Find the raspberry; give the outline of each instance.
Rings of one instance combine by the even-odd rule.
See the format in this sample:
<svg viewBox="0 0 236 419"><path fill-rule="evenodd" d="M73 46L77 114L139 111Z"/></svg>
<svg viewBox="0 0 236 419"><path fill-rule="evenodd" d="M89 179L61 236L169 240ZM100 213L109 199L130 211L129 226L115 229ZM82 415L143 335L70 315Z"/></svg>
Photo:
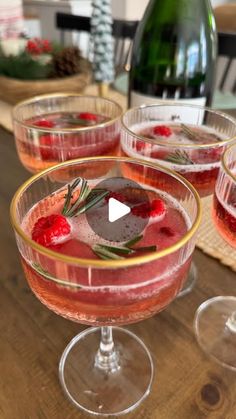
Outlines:
<svg viewBox="0 0 236 419"><path fill-rule="evenodd" d="M152 217L160 217L162 218L165 214L166 209L165 208L164 202L160 199L156 199L149 203L145 203L134 206L131 210L132 215L138 216L143 218Z"/></svg>
<svg viewBox="0 0 236 419"><path fill-rule="evenodd" d="M195 161L202 163L207 163L216 162L220 161L222 153L224 151L222 147L214 148L208 147L210 148L202 149L198 150L197 160ZM197 155L197 152L196 153Z"/></svg>
<svg viewBox="0 0 236 419"><path fill-rule="evenodd" d="M59 142L59 137L50 135L51 134L44 134L46 135L41 135L39 140L40 144L39 151L42 159L46 161L51 160L58 160L60 151L58 150Z"/></svg>
<svg viewBox="0 0 236 419"><path fill-rule="evenodd" d="M151 146L151 144L143 142L144 141L137 141L136 144L136 150L139 152L144 150Z"/></svg>
<svg viewBox="0 0 236 419"><path fill-rule="evenodd" d="M32 239L44 247L48 247L55 244L59 240L66 238L69 234L71 230L70 225L65 217L59 214L53 214L46 217L42 217L38 219L33 228L32 233Z"/></svg>
<svg viewBox="0 0 236 419"><path fill-rule="evenodd" d="M165 227L161 227L159 230L160 233L167 236L168 237L172 237L176 234L175 233L170 227L166 226Z"/></svg>
<svg viewBox="0 0 236 419"><path fill-rule="evenodd" d="M83 112L79 114L78 113L77 117L84 120L97 122L98 118L96 117L98 116L92 113L87 112Z"/></svg>
<svg viewBox="0 0 236 419"><path fill-rule="evenodd" d="M163 125L158 125L153 128L153 133L156 135L161 136L168 137L172 134L172 130L167 126Z"/></svg>
<svg viewBox="0 0 236 419"><path fill-rule="evenodd" d="M117 192L111 192L105 197L105 201L108 202L110 198L113 198L119 201L120 202L125 202L125 198L121 193Z"/></svg>
<svg viewBox="0 0 236 419"><path fill-rule="evenodd" d="M53 121L52 120L42 119L37 121L36 121L32 124L38 127L49 128L53 128L55 125Z"/></svg>

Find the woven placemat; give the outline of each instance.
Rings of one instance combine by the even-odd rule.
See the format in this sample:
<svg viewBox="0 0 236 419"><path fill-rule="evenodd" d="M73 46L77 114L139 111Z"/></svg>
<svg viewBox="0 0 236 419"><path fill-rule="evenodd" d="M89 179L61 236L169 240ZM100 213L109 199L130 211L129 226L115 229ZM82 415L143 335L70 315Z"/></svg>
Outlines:
<svg viewBox="0 0 236 419"><path fill-rule="evenodd" d="M236 271L236 253L233 248L228 245L221 237L218 233L214 225L211 216L212 208L212 196L202 199L203 209L203 215L201 224L198 232L197 247L201 249L205 253L209 255L214 258L218 259L222 264L229 266L232 270Z"/></svg>
<svg viewBox="0 0 236 419"><path fill-rule="evenodd" d="M228 266L233 270L236 271L236 252L228 245L224 241L219 235L216 230L211 219L211 207L212 197L203 198L203 219L198 234L197 247L210 256L219 260L224 264ZM0 125L12 133L12 122L11 118L12 106L0 100ZM121 105L124 111L127 107L127 98L122 94L114 90L110 89L107 96ZM84 93L94 95L98 95L98 88L96 84L86 87Z"/></svg>

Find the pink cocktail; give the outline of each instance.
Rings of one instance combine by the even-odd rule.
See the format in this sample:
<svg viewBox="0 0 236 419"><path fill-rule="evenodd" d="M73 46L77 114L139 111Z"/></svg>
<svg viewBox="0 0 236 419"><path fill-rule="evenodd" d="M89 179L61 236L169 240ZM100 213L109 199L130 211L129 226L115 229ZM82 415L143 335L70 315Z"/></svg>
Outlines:
<svg viewBox="0 0 236 419"><path fill-rule="evenodd" d="M236 343L236 299L234 289L231 296L218 296L210 299L201 304L196 313L194 325L196 335L198 342L205 352L222 365L232 370L236 371L236 355L235 351ZM236 144L232 144L225 152L222 158L220 171L216 182L212 210L212 218L217 230L222 237L232 248L227 251L229 256L235 252L236 248ZM222 277L222 282L226 279Z"/></svg>
<svg viewBox="0 0 236 419"><path fill-rule="evenodd" d="M125 272L119 271L107 270L106 275L101 271L94 272L93 279L93 291L89 286L87 270L77 269L76 276L79 280L80 287L72 289L64 288L53 282L48 283L37 269L32 269L32 264L22 259L25 273L31 288L41 301L51 309L59 314L72 320L88 324L100 324L102 318L104 324L125 324L134 322L148 317L164 308L177 294L186 278L190 263L191 256L179 264L178 253L173 253L169 257L143 266L133 266ZM155 245L160 251L177 243L187 232L190 223L187 216L176 201L167 194L151 190L146 192L150 198L150 202L159 202L164 213L151 216L142 238L139 240L137 248ZM85 215L68 219L71 230L64 241L59 238L47 245L48 249L57 250L60 254L87 259L100 259L98 255L94 253L92 243L101 243L110 246L109 241L100 239L92 230L88 223ZM48 197L38 203L27 216L23 223L24 229L31 235L32 227L37 221L39 212L44 217L49 217L53 214L61 214L67 189L65 188L58 193ZM118 197L122 195L122 202L133 208L134 213L142 204L135 195L136 191L128 188L120 190ZM50 263L39 255L40 265L46 266L46 270L55 276L59 275L60 267L55 262ZM141 217L148 217L149 211L136 215L132 215L133 219L128 222L138 223ZM96 210L99 221L99 211L104 212L108 204L106 197L100 203L100 207ZM146 255L145 251L127 254L129 258L139 255ZM64 280L69 280L70 272L63 276ZM92 181L94 188L97 182ZM105 282L109 288L103 287ZM82 229L82 241L80 239Z"/></svg>
<svg viewBox="0 0 236 419"><path fill-rule="evenodd" d="M222 195L222 190L223 186L227 190L227 180L225 175L223 179L219 180L216 185L215 192L213 200L213 205L212 214L213 220L218 231L227 243L228 242L232 247L236 248L236 169L235 172L235 183L230 189L230 193L227 191L227 198ZM224 185L221 185L223 181Z"/></svg>
<svg viewBox="0 0 236 419"><path fill-rule="evenodd" d="M198 106L175 103L172 104L155 104L132 109L128 110L122 117L122 126L121 147L124 154L131 157L140 158L153 163L160 163L184 176L197 190L201 197L207 196L213 193L216 180L220 165L220 159L226 147L236 139L236 128L234 119L223 113Z"/></svg>
<svg viewBox="0 0 236 419"><path fill-rule="evenodd" d="M122 118L121 145L122 154L135 158L141 158L148 162L161 164L185 177L196 189L202 198L211 195L214 191L215 183L219 170L221 157L227 145L233 143L236 138L236 127L235 120L229 116L220 112L202 107L174 102L170 104L154 104L131 109L126 112ZM191 291L197 278L197 268L192 264L188 280L179 295L184 295ZM165 187L164 177L161 177L159 188Z"/></svg>
<svg viewBox="0 0 236 419"><path fill-rule="evenodd" d="M13 109L13 116L14 132L18 154L22 163L27 170L34 173L52 166L61 162L76 158L87 157L102 155L117 155L119 149L120 123L120 118L122 111L119 105L112 101L94 96L83 96L71 93L65 94L64 93L39 96L20 103Z"/></svg>
<svg viewBox="0 0 236 419"><path fill-rule="evenodd" d="M61 383L67 395L74 404L87 412L103 415L116 415L130 411L140 403L149 393L153 375L153 366L150 354L143 342L130 332L116 326L136 322L151 316L165 308L177 295L187 276L195 243L195 234L200 221L200 199L190 184L168 169L133 159L104 157L67 161L43 172L25 183L17 192L12 202L11 214L25 275L32 290L42 303L61 316L77 322L100 327L85 330L73 339L63 353L59 367ZM111 199L116 199L131 209L122 225L103 220ZM132 176L126 177L125 173L135 173L138 169L139 182L134 185ZM157 188L162 175L165 179L166 190ZM111 395L115 387L120 396L116 401ZM176 186L170 194L168 184ZM103 180L112 186L101 187ZM67 168L67 180L62 179ZM99 234L97 230L98 225L102 226ZM90 176L86 178L88 165ZM102 165L103 177L99 177ZM96 221L94 230L91 220ZM108 239L108 232L113 238ZM143 230L137 232L141 225ZM118 232L122 237L117 239ZM112 338L113 331L115 344Z"/></svg>

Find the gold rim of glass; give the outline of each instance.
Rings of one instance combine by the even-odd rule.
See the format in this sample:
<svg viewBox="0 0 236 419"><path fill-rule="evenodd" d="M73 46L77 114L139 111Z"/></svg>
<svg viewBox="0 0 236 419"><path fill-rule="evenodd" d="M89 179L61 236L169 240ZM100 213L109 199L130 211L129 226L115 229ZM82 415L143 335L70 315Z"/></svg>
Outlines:
<svg viewBox="0 0 236 419"><path fill-rule="evenodd" d="M12 225L20 237L32 248L42 254L54 259L70 264L89 267L100 268L118 268L134 266L140 264L150 262L161 258L176 251L189 241L196 232L199 226L201 220L202 208L200 197L195 189L185 178L171 170L158 164L151 164L142 160L123 157L105 156L101 156L97 157L94 157L70 160L70 161L61 163L45 170L44 170L30 178L19 187L12 199L10 207L10 216ZM70 165L94 161L99 160L97 159L123 162L144 165L154 169L159 169L164 172L179 180L185 187L191 191L195 199L197 207L196 217L189 231L177 242L171 246L162 250L154 252L150 252L145 255L122 260L111 260L113 261L80 258L64 255L44 247L31 239L29 237L23 230L17 221L17 202L26 189L38 179L54 171Z"/></svg>
<svg viewBox="0 0 236 419"><path fill-rule="evenodd" d="M92 95L86 95L78 94L71 92L65 92L61 93L57 93L38 95L28 99L19 102L13 107L12 113L13 121L15 121L25 128L28 129L33 129L42 132L63 133L80 132L89 131L95 128L102 128L111 125L116 121L120 119L123 113L122 107L116 102L111 99L101 97ZM55 98L59 97L73 97L94 99L103 101L109 103L109 102L116 106L118 110L119 115L105 122L84 127L76 128L49 128L37 127L33 125L25 123L16 117L16 113L21 106L29 105L34 103L42 99L48 99Z"/></svg>
<svg viewBox="0 0 236 419"><path fill-rule="evenodd" d="M235 183L236 181L236 175L234 175L230 169L229 170L227 159L228 155L235 146L235 151L236 149L236 143L234 143L227 148L222 157L222 166L225 172L232 178ZM236 154L236 151L235 152Z"/></svg>
<svg viewBox="0 0 236 419"><path fill-rule="evenodd" d="M149 139L144 136L137 134L127 127L126 123L124 122L124 118L130 113L136 110L140 109L156 107L166 107L170 106L177 107L188 107L201 110L206 111L212 114L215 114L226 119L227 120L236 125L236 119L225 113L217 110L213 110L207 107L203 107L198 105L184 104L180 104L175 102L171 102L167 104L155 104L137 106L130 109L123 113L121 117L121 122L123 129L139 140L153 144L159 145L163 147L170 147L191 148L209 148L218 146L219 147L226 144L230 143L236 140L236 135L225 140L219 141L214 143L206 144L170 143L164 143L160 141Z"/></svg>

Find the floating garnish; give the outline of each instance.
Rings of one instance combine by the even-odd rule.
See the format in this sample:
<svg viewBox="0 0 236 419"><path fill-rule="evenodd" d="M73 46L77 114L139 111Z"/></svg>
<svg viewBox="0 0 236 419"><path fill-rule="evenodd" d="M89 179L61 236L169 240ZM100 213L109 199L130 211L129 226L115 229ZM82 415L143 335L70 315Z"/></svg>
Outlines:
<svg viewBox="0 0 236 419"><path fill-rule="evenodd" d="M140 241L143 237L143 235L139 235L119 246L102 244L95 244L92 248L93 252L99 257L102 259L107 260L120 260L124 259L125 254L127 256L131 254L135 254L137 252L150 252L158 250L156 245L137 247L134 248L133 246Z"/></svg>
<svg viewBox="0 0 236 419"><path fill-rule="evenodd" d="M187 165L194 164L194 163L191 159L186 152L187 151L177 149L175 152L168 154L169 155L165 157L165 160L176 164L183 165Z"/></svg>

